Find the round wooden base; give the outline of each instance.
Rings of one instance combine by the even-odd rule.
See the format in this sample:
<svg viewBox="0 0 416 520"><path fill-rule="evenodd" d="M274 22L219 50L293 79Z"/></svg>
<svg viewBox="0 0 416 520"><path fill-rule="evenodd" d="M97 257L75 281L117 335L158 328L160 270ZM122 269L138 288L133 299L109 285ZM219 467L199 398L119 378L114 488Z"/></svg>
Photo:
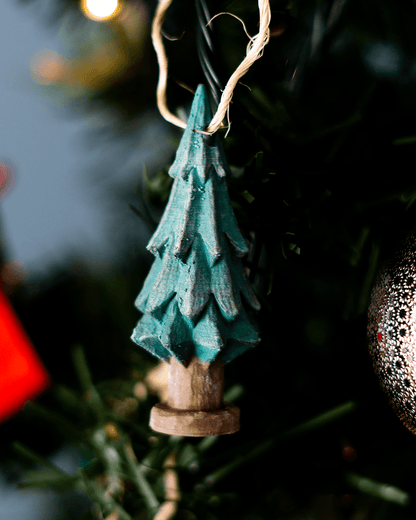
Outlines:
<svg viewBox="0 0 416 520"><path fill-rule="evenodd" d="M155 404L151 411L150 420L150 426L153 430L161 433L179 436L189 436L193 437L214 436L236 433L240 427L240 410L237 406L225 403L223 407L215 410L201 411L182 410L169 407L166 403Z"/></svg>

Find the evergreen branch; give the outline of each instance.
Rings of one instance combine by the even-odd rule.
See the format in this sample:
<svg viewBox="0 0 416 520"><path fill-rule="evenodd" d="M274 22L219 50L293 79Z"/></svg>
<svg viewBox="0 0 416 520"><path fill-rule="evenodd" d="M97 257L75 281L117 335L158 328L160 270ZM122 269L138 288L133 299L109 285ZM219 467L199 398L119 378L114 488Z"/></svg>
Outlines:
<svg viewBox="0 0 416 520"><path fill-rule="evenodd" d="M322 427L341 418L357 409L357 403L353 401L349 401L317 416L297 426L286 431L280 435L278 435L276 439L280 440L292 438L295 436L301 435Z"/></svg>
<svg viewBox="0 0 416 520"><path fill-rule="evenodd" d="M78 396L73 390L61 384L55 383L52 390L52 395L54 395L59 402L66 407L71 408L75 413L82 414L86 417L89 412L89 408Z"/></svg>
<svg viewBox="0 0 416 520"><path fill-rule="evenodd" d="M144 204L146 216L139 210L134 206L132 204L128 204L129 207L139 218L141 220L148 226L149 231L153 233L157 227L157 223L150 214L148 210L147 205L145 205Z"/></svg>
<svg viewBox="0 0 416 520"><path fill-rule="evenodd" d="M336 407L319 415L312 419L269 439L257 446L251 451L243 455L238 456L231 462L227 464L205 477L204 482L204 486L211 486L246 464L259 457L275 447L277 443L294 437L295 436L302 435L339 419L349 413L355 410L357 406L355 402L351 401ZM238 451L243 452L246 451L240 446Z"/></svg>
<svg viewBox="0 0 416 520"><path fill-rule="evenodd" d="M385 501L397 504L403 507L409 506L411 499L410 494L394 486L388 484L377 482L371 479L352 473L348 473L345 477L346 482L352 487L366 494L377 497Z"/></svg>
<svg viewBox="0 0 416 520"><path fill-rule="evenodd" d="M13 450L27 460L36 465L40 465L45 467L54 472L57 476L61 477L65 477L72 478L57 466L52 463L44 457L28 447L19 441L13 441L12 446Z"/></svg>
<svg viewBox="0 0 416 520"><path fill-rule="evenodd" d="M59 475L50 470L40 472L38 471L27 471L25 475L25 480L18 484L19 489L34 488L52 488L58 491L64 491L76 489L79 482L78 477L67 475Z"/></svg>
<svg viewBox="0 0 416 520"><path fill-rule="evenodd" d="M74 365L78 375L81 388L84 393L87 393L95 389L94 388L90 372L87 363L84 350L80 344L73 345L72 352L71 352ZM97 401L101 402L98 394L94 396Z"/></svg>
<svg viewBox="0 0 416 520"><path fill-rule="evenodd" d="M237 384L235 384L224 393L224 401L229 403L233 403L237 401L244 393L244 386ZM200 441L196 447L197 453L203 453L213 446L219 439L219 436L207 436Z"/></svg>
<svg viewBox="0 0 416 520"><path fill-rule="evenodd" d="M82 392L86 397L89 403L96 414L101 423L103 420L104 405L98 392L92 382L90 371L88 367L84 350L80 344L77 344L73 346L71 353L75 369L77 373Z"/></svg>
<svg viewBox="0 0 416 520"><path fill-rule="evenodd" d="M136 486L139 492L142 496L146 504L149 513L153 513L159 508L160 504L149 483L143 473L136 458L132 447L123 434L122 436L123 440L120 444L125 463L126 463L129 475Z"/></svg>
<svg viewBox="0 0 416 520"><path fill-rule="evenodd" d="M23 411L36 415L49 422L62 432L62 434L67 438L72 440L76 439L80 442L85 442L85 435L76 428L73 425L69 420L59 414L58 412L50 410L44 406L38 403L27 401L24 406Z"/></svg>
<svg viewBox="0 0 416 520"><path fill-rule="evenodd" d="M377 274L377 269L380 251L379 245L373 242L370 254L368 260L368 268L363 281L357 304L357 314L360 315L364 314L367 310L370 298L371 290ZM348 318L344 313L344 319Z"/></svg>
<svg viewBox="0 0 416 520"><path fill-rule="evenodd" d="M135 432L141 439L147 443L149 436L149 432L148 428L116 413L112 411L105 411L105 419L109 419L107 420L112 421L125 426L129 428Z"/></svg>
<svg viewBox="0 0 416 520"><path fill-rule="evenodd" d="M112 496L116 496L121 493L122 489L121 476L120 477L121 461L120 456L117 450L111 445L103 428L98 428L93 434L90 439L91 444L95 449L104 466L106 475L107 475L109 483L106 493Z"/></svg>
<svg viewBox="0 0 416 520"><path fill-rule="evenodd" d="M169 444L162 449L156 448L153 450L142 460L141 465L143 474L145 474L152 469L159 471L162 469L164 460L176 449ZM181 441L185 440L185 437L180 437Z"/></svg>
<svg viewBox="0 0 416 520"><path fill-rule="evenodd" d="M101 507L103 511L110 513L116 510L118 512L120 520L132 520L132 518L119 503L106 493L106 491L99 486L99 484L89 479L82 468L78 468L78 474L83 487L86 492L94 502L96 502Z"/></svg>
<svg viewBox="0 0 416 520"><path fill-rule="evenodd" d="M144 194L144 188L153 195L156 194L160 197L165 189L170 183L170 177L164 182L158 181L156 176L156 182L152 183L148 176L146 165L143 165L143 174L140 179L140 184L137 190L137 194L141 202L144 209L144 214L139 210L129 203L129 206L136 214L147 226L150 232L152 233L156 230L158 223L153 217L149 208L148 199Z"/></svg>
<svg viewBox="0 0 416 520"><path fill-rule="evenodd" d="M244 465L248 463L262 455L274 447L275 443L275 439L270 439L262 443L250 452L244 455L237 457L231 462L225 465L219 469L210 474L204 478L204 486L210 487L218 482Z"/></svg>
<svg viewBox="0 0 416 520"><path fill-rule="evenodd" d="M409 137L397 138L392 141L392 145L395 146L408 144L412 144L416 143L416 136L407 136Z"/></svg>
<svg viewBox="0 0 416 520"><path fill-rule="evenodd" d="M66 490L77 487L78 477L69 475L45 458L19 441L15 441L12 445L13 450L29 462L36 465L40 465L47 469L41 472L37 471L27 471L25 474L25 480L18 484L19 489L32 488L52 487L57 490Z"/></svg>

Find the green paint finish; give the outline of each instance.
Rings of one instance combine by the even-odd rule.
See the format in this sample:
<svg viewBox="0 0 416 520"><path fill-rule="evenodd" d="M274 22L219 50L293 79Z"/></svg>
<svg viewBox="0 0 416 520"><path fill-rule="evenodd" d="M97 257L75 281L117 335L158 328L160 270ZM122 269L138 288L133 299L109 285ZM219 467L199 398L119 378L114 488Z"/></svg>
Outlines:
<svg viewBox="0 0 416 520"><path fill-rule="evenodd" d="M218 357L227 363L260 341L256 327L252 320L252 309L259 310L260 305L250 285L241 259L248 251L248 245L240 232L232 210L224 176L230 172L218 137L214 135L212 146L208 145L203 136L193 129L202 130L211 122L212 114L204 86L200 84L195 95L188 123L169 174L174 180L168 203L158 227L147 247L156 257L135 304L143 314L132 334L132 340L159 358L166 361L173 355L183 364L191 354L196 354L203 362L212 362Z"/></svg>

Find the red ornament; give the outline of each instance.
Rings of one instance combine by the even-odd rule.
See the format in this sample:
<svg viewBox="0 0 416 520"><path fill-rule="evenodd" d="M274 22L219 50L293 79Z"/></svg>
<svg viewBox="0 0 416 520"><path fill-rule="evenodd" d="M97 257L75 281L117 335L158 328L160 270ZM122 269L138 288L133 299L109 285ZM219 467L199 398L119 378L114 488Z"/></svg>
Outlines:
<svg viewBox="0 0 416 520"><path fill-rule="evenodd" d="M51 381L49 375L43 366L3 290L0 287L0 421L4 421L22 409L26 401L34 398L47 389Z"/></svg>

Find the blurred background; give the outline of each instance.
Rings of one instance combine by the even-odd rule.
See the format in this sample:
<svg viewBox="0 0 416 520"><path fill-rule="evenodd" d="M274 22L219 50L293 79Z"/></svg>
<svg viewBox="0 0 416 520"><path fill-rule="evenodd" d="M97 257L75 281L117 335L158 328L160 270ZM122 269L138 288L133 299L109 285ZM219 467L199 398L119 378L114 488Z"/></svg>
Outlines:
<svg viewBox="0 0 416 520"><path fill-rule="evenodd" d="M145 231L129 207L145 166L151 172L162 169L170 158L174 149L169 137L172 131L155 110L151 86L142 88L136 74L140 59L149 29L149 7L144 4L133 4L129 20L137 38L137 57L129 62L123 45L106 24L91 20L73 8L60 14L58 21L51 24L60 2L43 2L23 3L6 2L2 8L2 40L9 50L2 55L1 99L3 124L1 159L12 180L7 197L2 195L2 233L8 260L20 262L30 286L41 285L51 279L51 274L66 271L77 258L94 277L109 276L136 257L146 245ZM110 105L99 99L106 86L122 81L119 76L134 65L136 69L135 83L129 85L129 101L122 92L117 93L125 103L134 103L133 114L125 115L127 107ZM155 65L148 76L142 69L140 79L155 85ZM159 139L166 144L158 149L154 146Z"/></svg>
<svg viewBox="0 0 416 520"><path fill-rule="evenodd" d="M155 104L158 69L149 34L156 5L154 0L125 0L114 14L98 20L81 0L3 0L0 9L0 263L1 285L53 383L0 424L0 518L112 520L153 518L166 496L166 461L174 455L182 501L170 511L160 511L159 519L397 520L415 518L415 439L394 415L379 387L367 352L366 325L369 297L379 268L415 225L416 182L413 169L416 140L416 4L412 1L272 0L271 38L263 54L236 88L230 110L231 132L222 140L232 173L227 182L234 211L252 249L246 264L263 308L259 315L262 343L226 366L226 396L241 407L241 431L230 436L202 439L169 437L151 431L147 424L151 407L165 396L165 368L129 338L140 315L133 305L154 258L145 249L168 199L171 182L167 172L183 132L162 119ZM185 122L196 86L203 81L210 90L214 109L222 88L243 57L248 41L240 22L231 16L220 16L206 29L207 21L220 11L240 16L252 36L258 29L258 5L254 0L173 1L162 29L169 62L168 105ZM135 455L128 457L119 439L127 440Z"/></svg>

